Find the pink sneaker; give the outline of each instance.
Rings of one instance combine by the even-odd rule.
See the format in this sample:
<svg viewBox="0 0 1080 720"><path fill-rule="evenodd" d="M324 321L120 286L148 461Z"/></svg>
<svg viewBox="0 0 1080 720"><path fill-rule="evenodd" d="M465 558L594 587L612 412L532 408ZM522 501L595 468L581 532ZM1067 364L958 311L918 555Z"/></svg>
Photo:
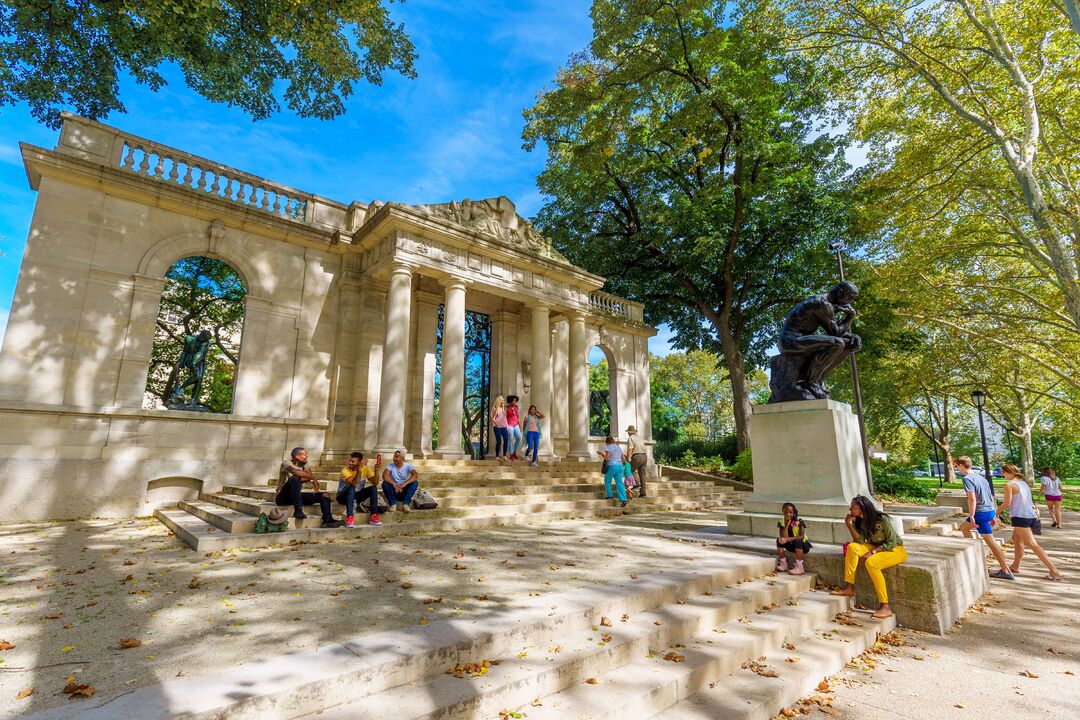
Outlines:
<svg viewBox="0 0 1080 720"><path fill-rule="evenodd" d="M790 574L795 575L800 575L805 574L805 571L802 560L795 560L795 567L790 572Z"/></svg>
<svg viewBox="0 0 1080 720"><path fill-rule="evenodd" d="M788 570L788 565L787 556L780 558L777 564L776 569L781 572L784 572Z"/></svg>
<svg viewBox="0 0 1080 720"><path fill-rule="evenodd" d="M355 525L354 516L349 516L347 517L345 526L350 528L355 527Z"/></svg>
<svg viewBox="0 0 1080 720"><path fill-rule="evenodd" d="M378 512L371 515L369 524L374 525L381 525L381 521Z"/></svg>

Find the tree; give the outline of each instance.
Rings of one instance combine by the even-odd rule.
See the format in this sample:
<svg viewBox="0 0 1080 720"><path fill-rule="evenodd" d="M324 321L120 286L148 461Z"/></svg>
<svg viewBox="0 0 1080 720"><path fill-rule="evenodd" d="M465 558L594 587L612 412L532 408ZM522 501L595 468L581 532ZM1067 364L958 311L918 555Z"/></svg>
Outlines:
<svg viewBox="0 0 1080 720"><path fill-rule="evenodd" d="M185 336L208 330L212 336L212 343L208 351L203 386L204 398L192 398L196 405L200 400L213 412L231 412L235 376L245 309L244 302L247 290L242 278L227 264L212 258L195 256L176 261L166 274L167 280L161 299L150 363L144 405L149 408L160 408L166 405L180 378L176 365L182 351Z"/></svg>
<svg viewBox="0 0 1080 720"><path fill-rule="evenodd" d="M713 353L696 350L687 352L674 352L662 357L653 356L650 362L650 385L653 395L654 404L662 408L662 415L671 417L675 422L675 426L689 436L714 440L734 433L733 397L722 359ZM749 377L751 395L768 384L764 372L754 371Z"/></svg>
<svg viewBox="0 0 1080 720"><path fill-rule="evenodd" d="M120 75L129 74L135 81L157 91L166 82L159 69L165 63L177 63L190 87L207 99L243 109L255 119L266 118L280 109L278 90L288 108L303 117L328 119L340 116L357 80L381 84L384 71L393 70L414 78L414 49L401 24L392 22L382 0L294 2L287 0L190 0L168 3L127 0L2 0L0 8L0 106L27 101L35 118L58 128L61 109L70 108L95 120L125 109L118 95Z"/></svg>
<svg viewBox="0 0 1080 720"><path fill-rule="evenodd" d="M644 303L647 320L672 326L679 348L715 351L722 359L732 392L735 429L740 450L749 445L748 419L752 408L747 372L764 364L783 312L811 289L819 290L832 273L824 242L847 232L839 145L814 127L828 102L810 66L786 53L773 38L741 23L740 15L726 15L726 4L704 0L595 0L592 10L595 36L588 51L575 56L526 113L525 147L547 146L547 163L537 182L549 197L536 222L573 262L607 276L611 290Z"/></svg>
<svg viewBox="0 0 1080 720"><path fill-rule="evenodd" d="M945 216L968 216L997 226L996 235L982 234L1001 252L1021 257L1058 290L1061 306L1075 329L1080 330L1080 277L1077 259L1080 252L1080 99L1077 93L1075 61L1080 42L1069 28L1069 10L1054 0L933 0L915 5L888 0L871 3L864 0L763 0L758 6L775 12L778 24L794 27L792 41L808 57L847 72L836 88L840 100L854 111L851 118L857 137L872 144L877 159L889 166L883 183L896 189L886 206L928 220Z"/></svg>

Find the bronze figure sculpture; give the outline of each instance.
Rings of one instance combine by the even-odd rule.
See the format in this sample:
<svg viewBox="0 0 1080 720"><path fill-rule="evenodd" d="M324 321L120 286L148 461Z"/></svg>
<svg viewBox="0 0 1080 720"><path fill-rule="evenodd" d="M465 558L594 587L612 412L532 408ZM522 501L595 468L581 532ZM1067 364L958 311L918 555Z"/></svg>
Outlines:
<svg viewBox="0 0 1080 720"><path fill-rule="evenodd" d="M851 282L841 282L826 293L810 297L799 303L788 313L782 325L778 345L781 354L772 357L770 364L770 403L830 398L824 384L825 377L862 346L861 338L850 331L857 311L851 305L858 293L857 287Z"/></svg>
<svg viewBox="0 0 1080 720"><path fill-rule="evenodd" d="M168 406L170 409L208 411L209 407L199 404L206 367L206 357L212 333L203 329L197 336L185 335L183 350L176 366L177 376L185 370L189 371L188 375L183 381L179 382L171 394ZM188 387L192 387L191 397L185 403L185 392Z"/></svg>

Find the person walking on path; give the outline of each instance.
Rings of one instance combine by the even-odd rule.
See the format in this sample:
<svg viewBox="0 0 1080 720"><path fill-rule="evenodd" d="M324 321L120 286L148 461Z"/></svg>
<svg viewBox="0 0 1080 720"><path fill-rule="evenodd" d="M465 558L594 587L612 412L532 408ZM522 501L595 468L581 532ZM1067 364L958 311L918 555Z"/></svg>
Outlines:
<svg viewBox="0 0 1080 720"><path fill-rule="evenodd" d="M635 425L629 425L626 431L628 435L626 452L630 465L631 471L636 479L638 487L638 497L646 497L645 474L645 467L647 463L647 457L645 445L638 435Z"/></svg>
<svg viewBox="0 0 1080 720"><path fill-rule="evenodd" d="M497 461L501 463L505 462L509 443L509 435L506 403L504 397L500 396L495 399L491 413L491 420L495 437L495 453Z"/></svg>
<svg viewBox="0 0 1080 720"><path fill-rule="evenodd" d="M612 490L612 485L614 481L616 494L620 503L620 507L625 507L627 503L627 494L625 486L622 480L623 476L623 450L612 436L606 436L606 447L599 452L605 459L605 468L604 478L606 499L613 499Z"/></svg>
<svg viewBox="0 0 1080 720"><path fill-rule="evenodd" d="M881 570L903 563L908 557L901 537L897 534L890 517L878 511L868 497L860 495L852 500L845 522L853 541L846 545L844 566L845 588L831 591L833 595L855 597L854 583L860 558L864 560L864 565L876 592L880 605L873 617L881 619L892 616L885 579Z"/></svg>
<svg viewBox="0 0 1080 720"><path fill-rule="evenodd" d="M531 451L531 466L538 466L537 458L540 439L541 437L541 427L540 420L546 416L537 409L535 405L530 405L526 416L523 422L526 440L526 445L525 460L529 461L529 454Z"/></svg>
<svg viewBox="0 0 1080 720"><path fill-rule="evenodd" d="M990 549L1001 569L990 573L990 577L1008 580L1015 579L1010 571L1004 551L993 536L993 526L997 512L997 506L992 485L982 474L973 469L970 457L961 455L953 460L954 470L963 477L963 486L967 496L969 514L961 524L960 529L966 538L971 539L971 530L976 528L981 538Z"/></svg>
<svg viewBox="0 0 1080 720"><path fill-rule="evenodd" d="M507 425L509 440L509 460L514 461L518 460L517 452L521 444L522 436L520 424L520 409L518 405L518 397L515 395L506 395L506 411Z"/></svg>
<svg viewBox="0 0 1080 720"><path fill-rule="evenodd" d="M1061 509L1063 497L1062 484L1052 467L1044 467L1040 472L1040 489L1044 496L1049 512L1051 520L1051 527L1061 529Z"/></svg>
<svg viewBox="0 0 1080 720"><path fill-rule="evenodd" d="M1014 547L1014 558L1010 569L1012 573L1019 574L1025 547L1030 548L1048 569L1047 580L1060 580L1064 577L1056 568L1044 550L1039 546L1034 534L1038 514L1027 482L1019 468L1012 464L1004 464L1001 469L1002 475L1007 481L1004 487L1004 498L998 509L999 514L1008 508L1010 521L1013 528L1012 540Z"/></svg>

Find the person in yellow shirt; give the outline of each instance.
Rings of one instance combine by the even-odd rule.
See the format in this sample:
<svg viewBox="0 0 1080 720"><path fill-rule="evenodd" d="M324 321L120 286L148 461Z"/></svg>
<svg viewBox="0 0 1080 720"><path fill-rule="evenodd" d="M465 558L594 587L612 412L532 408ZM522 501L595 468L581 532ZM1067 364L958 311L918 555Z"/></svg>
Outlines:
<svg viewBox="0 0 1080 720"><path fill-rule="evenodd" d="M363 459L363 454L359 452L352 452L346 467L341 470L336 500L340 504L345 505L347 513L346 527L355 527L354 517L358 494L362 498L366 496L369 502L370 524L375 525L381 525L378 510L378 491L375 479L382 460L381 454L376 457L374 469L366 464Z"/></svg>

